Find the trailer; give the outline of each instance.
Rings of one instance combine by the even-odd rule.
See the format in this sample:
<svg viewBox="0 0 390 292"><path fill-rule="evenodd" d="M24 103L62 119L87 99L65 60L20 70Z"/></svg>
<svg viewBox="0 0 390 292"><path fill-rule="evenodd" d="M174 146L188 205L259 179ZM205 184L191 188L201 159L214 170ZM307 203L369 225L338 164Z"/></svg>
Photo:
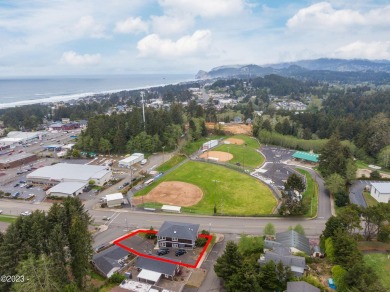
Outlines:
<svg viewBox="0 0 390 292"><path fill-rule="evenodd" d="M217 146L219 143L219 141L217 140L211 140L209 141L204 143L202 147L202 150L205 151Z"/></svg>
<svg viewBox="0 0 390 292"><path fill-rule="evenodd" d="M142 161L144 158L144 154L140 153L135 153L130 156L123 159L118 162L118 166L124 168L129 168L133 165L137 163Z"/></svg>

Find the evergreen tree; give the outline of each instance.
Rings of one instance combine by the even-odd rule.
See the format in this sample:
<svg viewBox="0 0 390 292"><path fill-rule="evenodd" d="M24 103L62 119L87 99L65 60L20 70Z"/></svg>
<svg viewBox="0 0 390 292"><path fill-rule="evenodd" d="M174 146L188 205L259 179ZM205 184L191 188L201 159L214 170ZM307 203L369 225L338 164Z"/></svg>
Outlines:
<svg viewBox="0 0 390 292"><path fill-rule="evenodd" d="M232 241L228 241L223 255L218 258L214 266L214 269L217 276L223 278L227 283L232 276L238 272L242 265L242 257L239 253L237 244Z"/></svg>

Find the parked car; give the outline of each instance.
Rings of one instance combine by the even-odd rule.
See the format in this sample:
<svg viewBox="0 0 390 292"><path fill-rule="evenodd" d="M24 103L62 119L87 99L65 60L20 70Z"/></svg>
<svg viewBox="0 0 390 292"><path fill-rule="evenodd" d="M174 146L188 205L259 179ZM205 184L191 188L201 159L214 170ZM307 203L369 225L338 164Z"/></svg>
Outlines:
<svg viewBox="0 0 390 292"><path fill-rule="evenodd" d="M99 245L99 246L95 248L95 252L97 253L102 250L108 245L104 244L101 244L103 245Z"/></svg>
<svg viewBox="0 0 390 292"><path fill-rule="evenodd" d="M15 187L19 187L19 183L17 183L13 186Z"/></svg>
<svg viewBox="0 0 390 292"><path fill-rule="evenodd" d="M0 210L0 214L4 213L3 212L3 210Z"/></svg>
<svg viewBox="0 0 390 292"><path fill-rule="evenodd" d="M26 212L22 212L21 215L24 216L28 216L32 214L32 212L30 211L24 211Z"/></svg>
<svg viewBox="0 0 390 292"><path fill-rule="evenodd" d="M31 184L27 184L26 187L26 189L29 189L33 187L33 185Z"/></svg>
<svg viewBox="0 0 390 292"><path fill-rule="evenodd" d="M130 183L129 182L125 182L123 185L123 187L125 187L129 185Z"/></svg>
<svg viewBox="0 0 390 292"><path fill-rule="evenodd" d="M107 216L103 216L102 220L106 221L110 221L111 219L111 218Z"/></svg>
<svg viewBox="0 0 390 292"><path fill-rule="evenodd" d="M175 254L176 256L180 256L186 254L187 252L187 251L183 249L179 249L177 250L176 250Z"/></svg>
<svg viewBox="0 0 390 292"><path fill-rule="evenodd" d="M169 249L165 248L160 248L162 249L157 250L157 255L161 256L162 255L168 254L169 253Z"/></svg>
<svg viewBox="0 0 390 292"><path fill-rule="evenodd" d="M20 194L20 192L15 192L12 196L13 198L17 198Z"/></svg>

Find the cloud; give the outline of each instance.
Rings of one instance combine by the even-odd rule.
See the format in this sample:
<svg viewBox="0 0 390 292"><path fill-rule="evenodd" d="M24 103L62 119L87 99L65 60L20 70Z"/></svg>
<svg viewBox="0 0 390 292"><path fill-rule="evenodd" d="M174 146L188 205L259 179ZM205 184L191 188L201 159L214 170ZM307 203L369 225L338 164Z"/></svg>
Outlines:
<svg viewBox="0 0 390 292"><path fill-rule="evenodd" d="M361 12L356 10L346 9L334 9L330 3L326 2L320 2L299 10L296 14L287 21L287 27L291 29L302 29L306 30L321 29L331 29L336 31L365 26L370 27L377 26L385 28L390 24L390 18L387 16L390 15L390 5L383 7L379 9L377 8Z"/></svg>
<svg viewBox="0 0 390 292"><path fill-rule="evenodd" d="M94 38L101 38L105 37L104 30L104 26L96 22L92 16L88 15L86 16L82 16L76 24L72 30L75 34L82 36L88 36Z"/></svg>
<svg viewBox="0 0 390 292"><path fill-rule="evenodd" d="M118 33L122 33L127 34L129 33L136 34L143 32L147 32L148 30L148 24L145 22L139 17L133 18L134 17L130 17L125 20L126 21L118 22L116 23L114 31Z"/></svg>
<svg viewBox="0 0 390 292"><path fill-rule="evenodd" d="M137 45L137 48L141 56L145 57L148 56L157 56L166 58L177 57L192 56L197 54L201 52L205 52L209 46L211 42L211 32L208 30L197 30L191 35L187 35L182 37L175 41L173 41L170 39L164 39L160 38L157 34L151 34L140 40Z"/></svg>
<svg viewBox="0 0 390 292"><path fill-rule="evenodd" d="M76 52L72 51L68 51L63 53L61 59L61 63L76 66L91 65L95 65L99 63L101 59L101 55L99 54L77 54Z"/></svg>
<svg viewBox="0 0 390 292"><path fill-rule="evenodd" d="M196 0L198 1L190 0L159 0L159 4L170 14L176 14L180 15L184 13L185 14L199 15L200 16L209 18L219 16L226 16L236 14L244 10L245 6L244 0Z"/></svg>
<svg viewBox="0 0 390 292"><path fill-rule="evenodd" d="M390 59L390 41L380 42L381 41L365 43L365 42L357 41L344 46L339 48L335 52L335 56L342 58L356 58L377 59Z"/></svg>
<svg viewBox="0 0 390 292"><path fill-rule="evenodd" d="M165 36L174 35L185 32L189 28L193 26L195 22L194 18L191 16L187 16L181 15L181 17L177 15L175 16L170 16L165 15L161 16L151 16L153 30L156 34Z"/></svg>

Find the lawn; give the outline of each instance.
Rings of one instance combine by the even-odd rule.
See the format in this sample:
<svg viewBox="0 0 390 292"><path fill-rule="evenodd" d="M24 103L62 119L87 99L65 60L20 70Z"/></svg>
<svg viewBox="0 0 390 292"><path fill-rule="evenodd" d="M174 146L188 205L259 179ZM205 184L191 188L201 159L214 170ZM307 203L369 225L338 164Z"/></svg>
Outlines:
<svg viewBox="0 0 390 292"><path fill-rule="evenodd" d="M368 192L364 191L363 194L365 200L368 206L368 207L377 205L378 203L379 202L375 200L370 194L370 192Z"/></svg>
<svg viewBox="0 0 390 292"><path fill-rule="evenodd" d="M375 271L384 287L385 287L387 291L390 291L390 259L388 259L388 255L384 254L367 254L363 256L366 263L368 265Z"/></svg>
<svg viewBox="0 0 390 292"><path fill-rule="evenodd" d="M246 167L250 167L255 168L261 165L264 161L264 157L253 148L249 147L249 146L229 144L224 144L212 149L214 151L220 151L227 152L233 155L233 159L227 162L233 164L240 163L240 164L245 166Z"/></svg>
<svg viewBox="0 0 390 292"><path fill-rule="evenodd" d="M16 216L4 215L0 215L0 222L10 223L14 222L17 218Z"/></svg>
<svg viewBox="0 0 390 292"><path fill-rule="evenodd" d="M164 172L172 168L186 159L186 157L181 155L174 155L173 157L161 165L157 168L157 171Z"/></svg>
<svg viewBox="0 0 390 292"><path fill-rule="evenodd" d="M310 173L305 170L297 168L297 171L304 175L305 175L307 184L305 192L303 194L303 203L309 206L308 212L304 215L310 217L316 216L317 212L318 204L318 186L316 182L315 182L310 174Z"/></svg>
<svg viewBox="0 0 390 292"><path fill-rule="evenodd" d="M276 204L276 200L271 191L268 187L259 181L245 174L234 171L221 166L201 162L189 161L136 194L136 196L145 195L153 188L163 181L180 181L194 184L201 188L204 194L202 200L197 204L190 207L183 207L182 211L191 213L212 215L214 211L214 203L217 208L217 214L232 215L241 215L245 216L271 214Z"/></svg>

